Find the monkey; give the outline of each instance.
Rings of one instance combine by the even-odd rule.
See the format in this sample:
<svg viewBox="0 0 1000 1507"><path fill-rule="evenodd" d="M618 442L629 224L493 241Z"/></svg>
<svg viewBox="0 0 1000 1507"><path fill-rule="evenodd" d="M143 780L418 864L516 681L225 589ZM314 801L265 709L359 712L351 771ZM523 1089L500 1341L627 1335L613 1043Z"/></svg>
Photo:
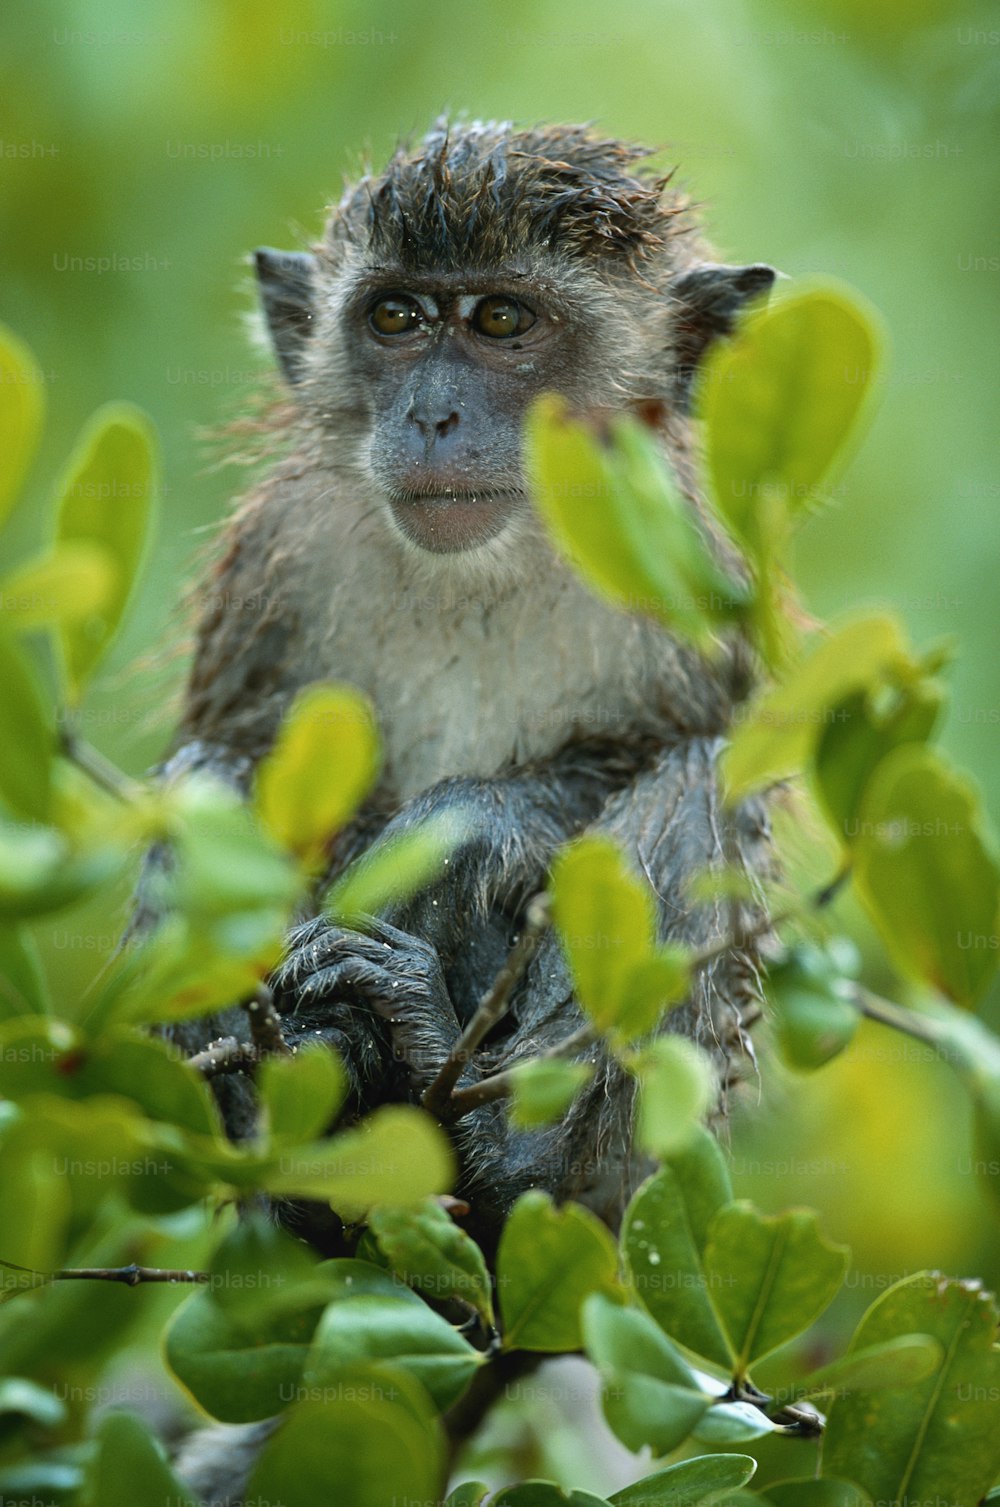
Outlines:
<svg viewBox="0 0 1000 1507"><path fill-rule="evenodd" d="M371 697L384 745L378 787L330 847L328 881L375 847L444 812L456 819L460 838L440 878L354 929L335 924L318 908L293 928L270 985L289 1045L319 1038L339 1050L349 1078L351 1115L390 1101L418 1102L523 930L528 902L545 888L554 854L581 834L608 835L655 891L659 938L717 952L663 1026L703 1044L716 1063L721 1097L751 1053L748 1031L760 1005L759 921L773 862L767 803L756 797L731 810L724 803L717 764L734 716L758 678L752 646L734 629L706 656L647 616L623 611L592 592L553 547L533 504L521 438L526 411L539 394L558 392L577 414L632 414L648 425L712 552L738 576L743 565L701 496L692 391L703 357L776 278L769 265L715 262L687 196L650 168L649 150L581 126L532 128L440 119L418 143L400 145L384 170L351 181L309 251L257 250L254 262L265 328L285 390L271 422L284 454L234 512L199 594L201 608L180 725L164 778L206 770L246 793L298 690L316 680L349 681ZM503 1102L486 1102L449 1127L470 1231L490 1253L515 1198L531 1187L586 1204L614 1229L648 1165L632 1145L634 1082L599 1043L580 1050L594 1072L559 1122L530 1132L511 1125ZM582 1022L566 958L552 931L546 933L513 993L507 1014L466 1065L460 1084L472 1084L561 1042ZM261 1440L252 1429L210 1462L191 1463L191 1481L220 1501ZM327 1209L293 1204L281 1218L324 1255L344 1253L344 1227ZM213 1081L230 1135L247 1135L255 1122L252 1081L236 1073ZM173 1039L190 1054L222 1034L246 1034L245 1015L237 1009L172 1028ZM747 877L752 899L721 903L691 893L696 876L733 865Z"/></svg>

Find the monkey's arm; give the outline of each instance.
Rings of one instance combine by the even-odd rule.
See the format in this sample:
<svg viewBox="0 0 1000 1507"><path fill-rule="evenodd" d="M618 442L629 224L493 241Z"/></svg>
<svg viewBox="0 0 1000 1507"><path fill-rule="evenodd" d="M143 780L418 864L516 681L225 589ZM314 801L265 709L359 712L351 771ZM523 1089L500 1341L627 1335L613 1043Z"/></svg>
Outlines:
<svg viewBox="0 0 1000 1507"><path fill-rule="evenodd" d="M386 1056L369 1083L374 1097L417 1097L433 1078L464 1023L496 975L522 914L524 898L540 886L555 847L584 829L607 833L648 878L659 899L659 936L703 949L728 940L761 918L755 906L693 902L688 886L699 873L731 863L758 877L769 872L770 842L764 807L754 800L732 815L722 807L716 770L721 739L689 738L675 742L625 784L587 765L586 800L559 782L551 765L543 773L522 771L496 781L447 781L407 805L386 831L398 830L461 799L474 814L470 839L440 892L423 896L414 911L372 926L370 938L316 923L298 937L274 984L292 1035L337 1030L341 1011L349 1008L375 1032L388 1023ZM633 1083L601 1049L594 1047L585 1053L596 1074L559 1125L528 1133L511 1128L503 1102L490 1102L469 1113L452 1130L462 1169L459 1190L473 1205L473 1228L489 1246L515 1197L532 1186L580 1199L614 1225L643 1168L632 1149ZM503 1070L559 1043L582 1022L558 939L550 935L538 951L512 1003L511 1012L466 1071L464 1085ZM665 1028L698 1040L715 1056L723 1086L732 1060L745 1054L744 1019L757 1005L756 949L738 944L700 972L690 1000L667 1016Z"/></svg>
<svg viewBox="0 0 1000 1507"><path fill-rule="evenodd" d="M590 829L610 835L651 883L658 897L660 938L707 949L760 922L763 907L692 901L688 886L698 874L730 863L758 877L771 869L769 829L763 803L751 800L733 814L723 808L716 769L721 740L690 738L664 751L654 766L612 797ZM477 1224L496 1227L520 1193L534 1186L585 1202L615 1227L630 1193L646 1171L632 1144L633 1083L602 1049L593 1047L581 1055L595 1065L594 1077L559 1124L531 1133L511 1128L503 1102L486 1103L457 1124L455 1135L463 1169L460 1190L472 1204ZM753 942L738 943L700 971L689 1001L666 1016L664 1027L698 1041L715 1057L723 1089L732 1064L747 1052L743 1025L758 1003L757 957ZM550 934L536 956L512 1005L513 1030L478 1066L480 1071L501 1071L560 1042L582 1022L558 939Z"/></svg>

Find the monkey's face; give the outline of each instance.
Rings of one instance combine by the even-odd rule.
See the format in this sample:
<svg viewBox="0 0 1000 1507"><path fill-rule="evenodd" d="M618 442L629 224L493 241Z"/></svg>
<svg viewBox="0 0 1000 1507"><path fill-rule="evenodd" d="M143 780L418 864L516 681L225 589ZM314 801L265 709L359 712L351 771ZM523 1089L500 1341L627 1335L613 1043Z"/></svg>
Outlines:
<svg viewBox="0 0 1000 1507"><path fill-rule="evenodd" d="M483 278L465 275L381 276L361 280L343 305L341 320L353 367L368 398L371 421L365 463L398 532L411 544L434 554L453 554L478 547L499 536L527 506L520 440L527 406L543 390L567 387L567 372L579 371L583 354L577 334L553 291L512 272L497 271Z"/></svg>
<svg viewBox="0 0 1000 1507"><path fill-rule="evenodd" d="M329 267L323 258L259 251L256 258L265 307L278 355L295 389L329 435L337 465L360 468L365 487L380 499L393 532L410 546L431 555L455 556L496 542L530 511L522 454L522 438L526 411L539 394L555 390L580 409L623 406L623 353L634 341L628 316L610 286L557 259L500 263L486 271L472 267L460 271L383 262Z"/></svg>
<svg viewBox="0 0 1000 1507"><path fill-rule="evenodd" d="M665 182L641 176L642 149L596 137L580 126L516 132L501 124L440 122L418 148L398 152L380 178L362 178L334 209L316 256L261 250L255 257L266 317L284 371L322 435L331 466L354 473L360 494L377 499L396 538L425 555L499 560L538 536L525 520L529 510L521 435L528 407L542 391L561 393L576 410L686 410L693 371L710 341L728 332L741 305L766 290L775 275L768 267L733 268L699 263L682 203L663 193Z"/></svg>

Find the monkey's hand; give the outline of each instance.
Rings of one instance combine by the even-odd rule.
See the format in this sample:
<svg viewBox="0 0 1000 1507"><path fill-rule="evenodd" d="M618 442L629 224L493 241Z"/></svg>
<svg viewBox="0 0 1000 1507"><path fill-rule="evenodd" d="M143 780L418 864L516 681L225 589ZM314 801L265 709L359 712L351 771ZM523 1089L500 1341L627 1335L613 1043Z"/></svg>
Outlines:
<svg viewBox="0 0 1000 1507"><path fill-rule="evenodd" d="M437 952L433 945L376 918L365 918L365 932L340 927L321 917L298 926L288 937L288 954L270 981L287 1039L294 1044L318 1037L336 1049L345 1062L357 1100L365 1104L382 1097L391 1078L403 1075L416 1093L436 1074L460 1030Z"/></svg>

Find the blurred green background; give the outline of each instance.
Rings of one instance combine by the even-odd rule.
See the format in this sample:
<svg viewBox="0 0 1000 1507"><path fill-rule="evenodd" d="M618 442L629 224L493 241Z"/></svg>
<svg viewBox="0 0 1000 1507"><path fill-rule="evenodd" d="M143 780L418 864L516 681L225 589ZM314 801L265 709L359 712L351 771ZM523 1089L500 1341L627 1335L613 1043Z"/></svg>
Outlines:
<svg viewBox="0 0 1000 1507"><path fill-rule="evenodd" d="M146 656L177 639L181 591L195 554L243 478L213 465L203 432L239 412L266 362L246 341L249 248L300 245L318 231L322 211L366 151L381 162L399 133L422 130L441 109L525 122L593 119L609 132L656 143L701 205L722 257L770 261L794 278L830 273L854 285L882 312L892 342L874 427L825 512L806 528L798 559L809 606L823 617L872 599L897 609L921 645L952 631L962 640L944 746L976 775L995 811L999 788L1000 666L995 637L999 486L991 389L995 385L1000 271L996 230L1000 44L996 10L940 0L701 0L637 0L613 7L591 0L470 5L467 0L289 0L277 7L269 0L37 0L5 8L0 136L0 315L34 347L46 376L50 410L42 457L9 541L21 553L39 536L55 476L82 421L102 401L123 396L146 407L162 432L166 486L158 546L127 631L87 709L85 731L102 750L136 773L156 759L168 736L167 689L183 668L178 654L150 669ZM822 1207L830 1235L852 1244L860 1272L843 1305L858 1311L892 1278L927 1264L1000 1282L995 1220L973 1173L965 1104L943 1064L871 1026L844 1060L813 1079L791 1081L767 1063L732 1126L737 1188L772 1210L798 1200ZM75 1007L118 934L126 900L71 913L38 930L59 996ZM799 819L790 823L793 870L820 880L831 863ZM873 954L872 985L899 992ZM864 925L847 903L843 920L865 942Z"/></svg>

